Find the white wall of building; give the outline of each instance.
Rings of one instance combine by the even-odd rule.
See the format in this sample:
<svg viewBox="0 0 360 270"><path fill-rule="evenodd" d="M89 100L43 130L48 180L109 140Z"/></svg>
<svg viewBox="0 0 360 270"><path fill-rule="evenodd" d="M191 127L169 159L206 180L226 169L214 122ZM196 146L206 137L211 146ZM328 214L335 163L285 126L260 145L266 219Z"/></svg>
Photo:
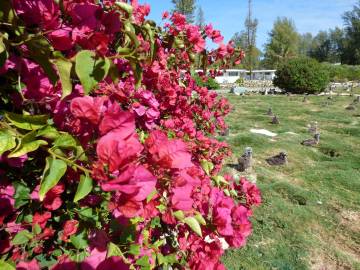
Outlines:
<svg viewBox="0 0 360 270"><path fill-rule="evenodd" d="M250 72L246 70L234 69L229 69L224 71L223 76L221 76L215 77L215 79L218 83L223 84L228 84L226 83L232 84L236 82L239 78L244 78L242 79L250 80ZM254 70L252 74L252 80L272 80L274 79L276 70Z"/></svg>

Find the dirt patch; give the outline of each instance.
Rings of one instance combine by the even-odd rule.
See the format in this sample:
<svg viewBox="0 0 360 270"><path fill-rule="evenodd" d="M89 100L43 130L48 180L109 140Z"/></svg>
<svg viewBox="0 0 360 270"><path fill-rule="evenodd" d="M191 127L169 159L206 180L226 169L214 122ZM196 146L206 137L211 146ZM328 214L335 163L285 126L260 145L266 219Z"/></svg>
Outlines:
<svg viewBox="0 0 360 270"><path fill-rule="evenodd" d="M352 231L359 233L360 231L360 212L358 211L354 211L346 210L341 212L341 224L345 226L351 230Z"/></svg>
<svg viewBox="0 0 360 270"><path fill-rule="evenodd" d="M296 120L294 121L299 120L303 120L304 118L304 116L288 116L287 119L290 120Z"/></svg>
<svg viewBox="0 0 360 270"><path fill-rule="evenodd" d="M360 246L352 240L347 229L351 227L344 227L346 224L350 226L349 222L353 222L355 228L359 229L359 212L341 211L340 214L342 218L338 228L336 229L335 234L331 235L322 228L317 225L314 225L314 232L319 240L321 240L322 246L322 250L317 250L311 257L311 269L316 270L352 270L352 262L360 263L360 253L359 255ZM342 256L336 256L336 254L341 254Z"/></svg>
<svg viewBox="0 0 360 270"><path fill-rule="evenodd" d="M324 251L316 251L318 252L313 252L310 257L311 258L310 262L311 264L310 269L313 270L338 270L336 261L331 258L327 255L322 252Z"/></svg>
<svg viewBox="0 0 360 270"><path fill-rule="evenodd" d="M339 261L336 257L329 254L327 250L323 250L319 251L319 250L315 252L312 252L311 257L310 263L311 263L310 269L313 270L351 270L353 269L351 265L345 262L343 262Z"/></svg>

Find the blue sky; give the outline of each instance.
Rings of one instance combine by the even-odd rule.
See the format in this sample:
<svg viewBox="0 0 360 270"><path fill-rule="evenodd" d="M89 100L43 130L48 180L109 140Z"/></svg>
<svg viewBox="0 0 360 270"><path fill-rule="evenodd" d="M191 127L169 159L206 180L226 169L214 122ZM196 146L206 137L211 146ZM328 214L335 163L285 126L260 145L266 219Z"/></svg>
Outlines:
<svg viewBox="0 0 360 270"><path fill-rule="evenodd" d="M334 27L343 25L341 16L346 11L351 10L353 6L358 0L253 0L253 11L254 15L259 21L257 40L258 46L262 49L268 38L268 34L272 28L274 20L279 16L284 16L292 18L295 22L297 29L300 33L310 32L315 34L320 30L326 30ZM197 0L197 4L203 7L205 15L206 23L210 22L223 33L225 40L229 40L235 32L242 30L247 12L247 6L248 0ZM161 22L161 15L163 11L172 9L171 0L139 0L140 3L146 3L150 4L152 9L150 18L158 22Z"/></svg>

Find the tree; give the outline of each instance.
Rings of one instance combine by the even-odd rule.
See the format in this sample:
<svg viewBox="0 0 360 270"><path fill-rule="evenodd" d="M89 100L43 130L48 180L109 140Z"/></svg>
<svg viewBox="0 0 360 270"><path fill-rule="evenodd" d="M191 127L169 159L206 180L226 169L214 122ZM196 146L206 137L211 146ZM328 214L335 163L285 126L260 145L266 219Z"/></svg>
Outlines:
<svg viewBox="0 0 360 270"><path fill-rule="evenodd" d="M299 39L299 35L296 30L294 22L290 19L285 17L283 18L278 18L275 22L272 30L270 33L270 38L268 43L266 44L265 49L266 49L264 62L266 66L273 68L277 68L280 64L298 55Z"/></svg>
<svg viewBox="0 0 360 270"><path fill-rule="evenodd" d="M345 24L345 34L346 34L344 42L344 48L342 54L342 62L346 64L355 65L360 65L360 0L354 7L352 11L348 11L343 15L343 19Z"/></svg>
<svg viewBox="0 0 360 270"><path fill-rule="evenodd" d="M311 33L307 33L300 35L299 40L299 55L305 57L309 56L310 51L312 47L313 37Z"/></svg>
<svg viewBox="0 0 360 270"><path fill-rule="evenodd" d="M201 6L199 6L198 9L197 13L196 24L201 28L203 28L205 25L205 19L204 12Z"/></svg>
<svg viewBox="0 0 360 270"><path fill-rule="evenodd" d="M329 56L331 47L331 44L329 36L327 31L320 31L315 37L313 40L311 49L309 55L313 58L320 62L323 62L328 61Z"/></svg>
<svg viewBox="0 0 360 270"><path fill-rule="evenodd" d="M239 66L239 67L251 70L258 68L259 68L260 64L260 58L262 54L262 52L256 47L255 47L250 50L249 51L248 44L248 39L246 30L241 32L239 33L240 32L235 33L232 39L234 42L236 47L243 49L246 53L244 58Z"/></svg>
<svg viewBox="0 0 360 270"><path fill-rule="evenodd" d="M174 5L174 10L172 11L178 12L186 16L187 20L189 23L193 23L194 21L194 13L196 9L195 2L195 0L172 0L172 2Z"/></svg>
<svg viewBox="0 0 360 270"><path fill-rule="evenodd" d="M252 19L252 0L249 0L248 7L249 10L247 19L245 21L245 26L247 34L247 43L246 52L248 56L248 61L247 65L250 72L250 79L252 76L252 71L254 67L254 63L256 55L256 35L258 23L258 19Z"/></svg>
<svg viewBox="0 0 360 270"><path fill-rule="evenodd" d="M258 23L258 20L252 18L252 2L253 1L249 0L249 12L244 24L245 30L239 33L235 33L232 39L235 43L237 47L239 47L245 51L245 58L242 62L242 66L250 71L250 76L252 76L253 69L259 66L260 60L261 51L256 47L256 35Z"/></svg>
<svg viewBox="0 0 360 270"><path fill-rule="evenodd" d="M343 49L344 37L344 31L337 27L335 29L331 29L328 31L320 31L314 39L313 39L311 48L309 52L309 56L316 59L317 61L322 62L338 63L341 62L341 57Z"/></svg>
<svg viewBox="0 0 360 270"><path fill-rule="evenodd" d="M330 29L329 31L330 45L330 52L328 61L332 63L338 63L342 61L341 57L344 49L345 34L344 30L338 27L334 28L336 29Z"/></svg>

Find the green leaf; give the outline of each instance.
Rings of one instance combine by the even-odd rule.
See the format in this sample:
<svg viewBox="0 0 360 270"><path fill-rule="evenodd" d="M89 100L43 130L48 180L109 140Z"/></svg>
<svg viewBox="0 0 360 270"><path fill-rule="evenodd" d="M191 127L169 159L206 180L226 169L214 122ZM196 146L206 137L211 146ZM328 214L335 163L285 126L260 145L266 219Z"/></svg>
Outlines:
<svg viewBox="0 0 360 270"><path fill-rule="evenodd" d="M62 87L62 99L71 94L72 90L71 73L72 68L74 64L70 61L64 58L57 58L54 62L57 68L59 75Z"/></svg>
<svg viewBox="0 0 360 270"><path fill-rule="evenodd" d="M154 197L157 193L157 190L155 189L147 196L146 200L148 204Z"/></svg>
<svg viewBox="0 0 360 270"><path fill-rule="evenodd" d="M5 51L1 53L0 54L0 68L3 67L8 57L8 53L9 52Z"/></svg>
<svg viewBox="0 0 360 270"><path fill-rule="evenodd" d="M99 218L95 210L95 209L87 207L83 208L81 208L80 211L78 211L79 218L87 222L96 223L96 220L97 222Z"/></svg>
<svg viewBox="0 0 360 270"><path fill-rule="evenodd" d="M74 137L67 133L63 133L65 134L61 134L58 138L57 137L53 144L54 147L62 148L67 149L76 149L78 143L77 142Z"/></svg>
<svg viewBox="0 0 360 270"><path fill-rule="evenodd" d="M160 240L158 240L151 245L153 248L157 249L162 246L166 244L166 240L164 239Z"/></svg>
<svg viewBox="0 0 360 270"><path fill-rule="evenodd" d="M140 46L140 43L135 33L136 32L128 31L123 32L128 36L129 40L130 41L133 48L133 52L134 51Z"/></svg>
<svg viewBox="0 0 360 270"><path fill-rule="evenodd" d="M38 35L32 34L30 39L25 43L29 51L30 57L33 60L39 64L42 68L53 85L55 85L58 80L58 76L54 68L53 64L50 60L51 55L54 50L50 43L46 37L42 35Z"/></svg>
<svg viewBox="0 0 360 270"><path fill-rule="evenodd" d="M76 156L75 158L78 160L82 161L86 161L87 159L83 148L79 142L74 137L67 133L63 133L57 137L54 142L53 145L54 148L70 149L73 150Z"/></svg>
<svg viewBox="0 0 360 270"><path fill-rule="evenodd" d="M32 223L33 219L33 215L29 214L28 215L24 215L22 221L26 222L27 223ZM18 223L18 221L15 222Z"/></svg>
<svg viewBox="0 0 360 270"><path fill-rule="evenodd" d="M128 13L129 16L131 16L133 12L133 7L130 5L126 3L122 2L115 2L116 5L121 9L127 13Z"/></svg>
<svg viewBox="0 0 360 270"><path fill-rule="evenodd" d="M157 227L161 228L161 221L159 217L154 217L151 221L150 226L151 228L155 228Z"/></svg>
<svg viewBox="0 0 360 270"><path fill-rule="evenodd" d="M155 34L149 23L146 23L143 27L148 37L148 39L150 43L150 58L153 59L155 51Z"/></svg>
<svg viewBox="0 0 360 270"><path fill-rule="evenodd" d="M14 28L15 24L16 26L16 21L17 17L15 14L13 7L12 9L11 1L0 1L0 21L3 22L12 23ZM1 267L0 269L2 269Z"/></svg>
<svg viewBox="0 0 360 270"><path fill-rule="evenodd" d="M107 258L114 256L117 257L124 257L123 253L122 252L119 247L115 244L111 242L108 244L107 253Z"/></svg>
<svg viewBox="0 0 360 270"><path fill-rule="evenodd" d="M13 152L17 151L25 144L32 142L36 140L36 131L31 131L26 134L20 139L19 137L19 141L20 140L18 145L17 146L13 151Z"/></svg>
<svg viewBox="0 0 360 270"><path fill-rule="evenodd" d="M201 166L208 176L212 173L211 172L214 168L214 167L213 163L210 162L206 160L201 160L200 162Z"/></svg>
<svg viewBox="0 0 360 270"><path fill-rule="evenodd" d="M0 34L0 54L6 51L6 46L4 42L4 40L5 36L1 33Z"/></svg>
<svg viewBox="0 0 360 270"><path fill-rule="evenodd" d="M74 198L74 202L78 202L80 200L84 198L92 191L93 187L93 181L91 177L87 174L85 175L81 175L79 184Z"/></svg>
<svg viewBox="0 0 360 270"><path fill-rule="evenodd" d="M147 270L151 269L151 266L149 262L149 257L146 255L142 257L136 261L136 265L141 266L141 270Z"/></svg>
<svg viewBox="0 0 360 270"><path fill-rule="evenodd" d="M230 195L236 197L238 197L239 196L237 192L237 191L232 189L231 191L230 189Z"/></svg>
<svg viewBox="0 0 360 270"><path fill-rule="evenodd" d="M5 115L5 116L12 124L21 129L28 130L37 130L47 125L48 116L46 115L27 115L17 114L9 112L8 111Z"/></svg>
<svg viewBox="0 0 360 270"><path fill-rule="evenodd" d="M205 226L206 224L206 222L202 215L200 213L196 213L195 217L194 215L195 218L200 224Z"/></svg>
<svg viewBox="0 0 360 270"><path fill-rule="evenodd" d="M43 137L52 140L54 140L60 136L60 134L57 130L57 129L51 126L46 126L42 128L37 132L36 136Z"/></svg>
<svg viewBox="0 0 360 270"><path fill-rule="evenodd" d="M145 220L144 217L138 216L140 217L135 217L130 219L131 224L135 224L134 225L144 221Z"/></svg>
<svg viewBox="0 0 360 270"><path fill-rule="evenodd" d="M15 270L16 268L12 265L2 260L0 260L0 269L3 270Z"/></svg>
<svg viewBox="0 0 360 270"><path fill-rule="evenodd" d="M162 213L164 213L167 209L167 207L163 204L161 204L155 207Z"/></svg>
<svg viewBox="0 0 360 270"><path fill-rule="evenodd" d="M25 143L22 141L19 149L12 152L8 155L9 158L13 158L20 157L26 154L37 150L40 146L49 144L46 141L42 140L37 140L33 141Z"/></svg>
<svg viewBox="0 0 360 270"><path fill-rule="evenodd" d="M53 251L52 254L53 256L58 257L62 255L63 254L61 249L57 249Z"/></svg>
<svg viewBox="0 0 360 270"><path fill-rule="evenodd" d="M31 57L31 58L40 65L45 72L50 81L54 86L58 80L58 78L57 74L54 69L53 65L50 61L48 56L41 54L36 54Z"/></svg>
<svg viewBox="0 0 360 270"><path fill-rule="evenodd" d="M212 178L216 183L218 186L222 184L226 185L230 185L229 184L223 176L219 175L213 177Z"/></svg>
<svg viewBox="0 0 360 270"><path fill-rule="evenodd" d="M136 89L140 88L142 80L142 74L143 76L141 65L132 61L130 61L130 65L133 71L135 79L135 89Z"/></svg>
<svg viewBox="0 0 360 270"><path fill-rule="evenodd" d="M41 202L44 198L47 192L55 186L56 186L65 173L67 169L67 165L64 161L56 159L52 157L47 157L46 160L46 166L44 172L43 178L40 185L39 196Z"/></svg>
<svg viewBox="0 0 360 270"><path fill-rule="evenodd" d="M43 253L39 254L40 255L35 256L35 259L39 262L40 266L40 269L52 269L52 266L59 262L52 257L49 258L47 254Z"/></svg>
<svg viewBox="0 0 360 270"><path fill-rule="evenodd" d="M15 208L17 209L27 204L30 198L30 188L26 186L21 183L17 182L18 183L14 183L15 189L14 200L15 198Z"/></svg>
<svg viewBox="0 0 360 270"><path fill-rule="evenodd" d="M111 63L109 59L98 58L94 52L85 50L79 52L76 56L76 60L75 69L77 76L78 76L86 94L88 94L99 82L105 78L109 71Z"/></svg>
<svg viewBox="0 0 360 270"><path fill-rule="evenodd" d="M22 245L27 243L33 238L33 234L31 233L27 230L23 230L23 231L18 232L15 236L12 241L11 241L13 245Z"/></svg>
<svg viewBox="0 0 360 270"><path fill-rule="evenodd" d="M184 42L183 40L178 37L176 37L174 41L174 46L175 48L179 48L181 49L185 47Z"/></svg>
<svg viewBox="0 0 360 270"><path fill-rule="evenodd" d="M180 221L183 221L185 217L184 212L180 210L179 210L175 212L173 212L174 217Z"/></svg>
<svg viewBox="0 0 360 270"><path fill-rule="evenodd" d="M184 223L188 225L193 231L201 237L202 237L202 233L200 224L199 223L195 217L187 217L184 219Z"/></svg>
<svg viewBox="0 0 360 270"><path fill-rule="evenodd" d="M5 152L12 149L16 146L16 137L7 130L3 129L1 130L0 131L0 156Z"/></svg>
<svg viewBox="0 0 360 270"><path fill-rule="evenodd" d="M36 235L40 234L42 230L39 224L36 223L33 227L33 233Z"/></svg>
<svg viewBox="0 0 360 270"><path fill-rule="evenodd" d="M74 253L76 254L71 254L70 257L69 257L72 262L80 263L82 262L90 255L89 252L84 250L84 251Z"/></svg>
<svg viewBox="0 0 360 270"><path fill-rule="evenodd" d="M71 243L73 244L76 249L84 249L88 247L87 233L84 229L83 231L76 235L72 235L70 238Z"/></svg>
<svg viewBox="0 0 360 270"><path fill-rule="evenodd" d="M161 265L163 264L168 265L168 264L171 265L177 263L178 263L178 262L176 254L172 254L165 256L164 256L160 253L155 254L157 255L158 264Z"/></svg>
<svg viewBox="0 0 360 270"><path fill-rule="evenodd" d="M136 256L140 254L140 245L136 244L132 244L134 245L130 245L129 252L131 254Z"/></svg>
<svg viewBox="0 0 360 270"><path fill-rule="evenodd" d="M145 244L148 245L149 241L150 234L149 230L145 229L147 230L143 230L142 234L143 232L143 239Z"/></svg>

